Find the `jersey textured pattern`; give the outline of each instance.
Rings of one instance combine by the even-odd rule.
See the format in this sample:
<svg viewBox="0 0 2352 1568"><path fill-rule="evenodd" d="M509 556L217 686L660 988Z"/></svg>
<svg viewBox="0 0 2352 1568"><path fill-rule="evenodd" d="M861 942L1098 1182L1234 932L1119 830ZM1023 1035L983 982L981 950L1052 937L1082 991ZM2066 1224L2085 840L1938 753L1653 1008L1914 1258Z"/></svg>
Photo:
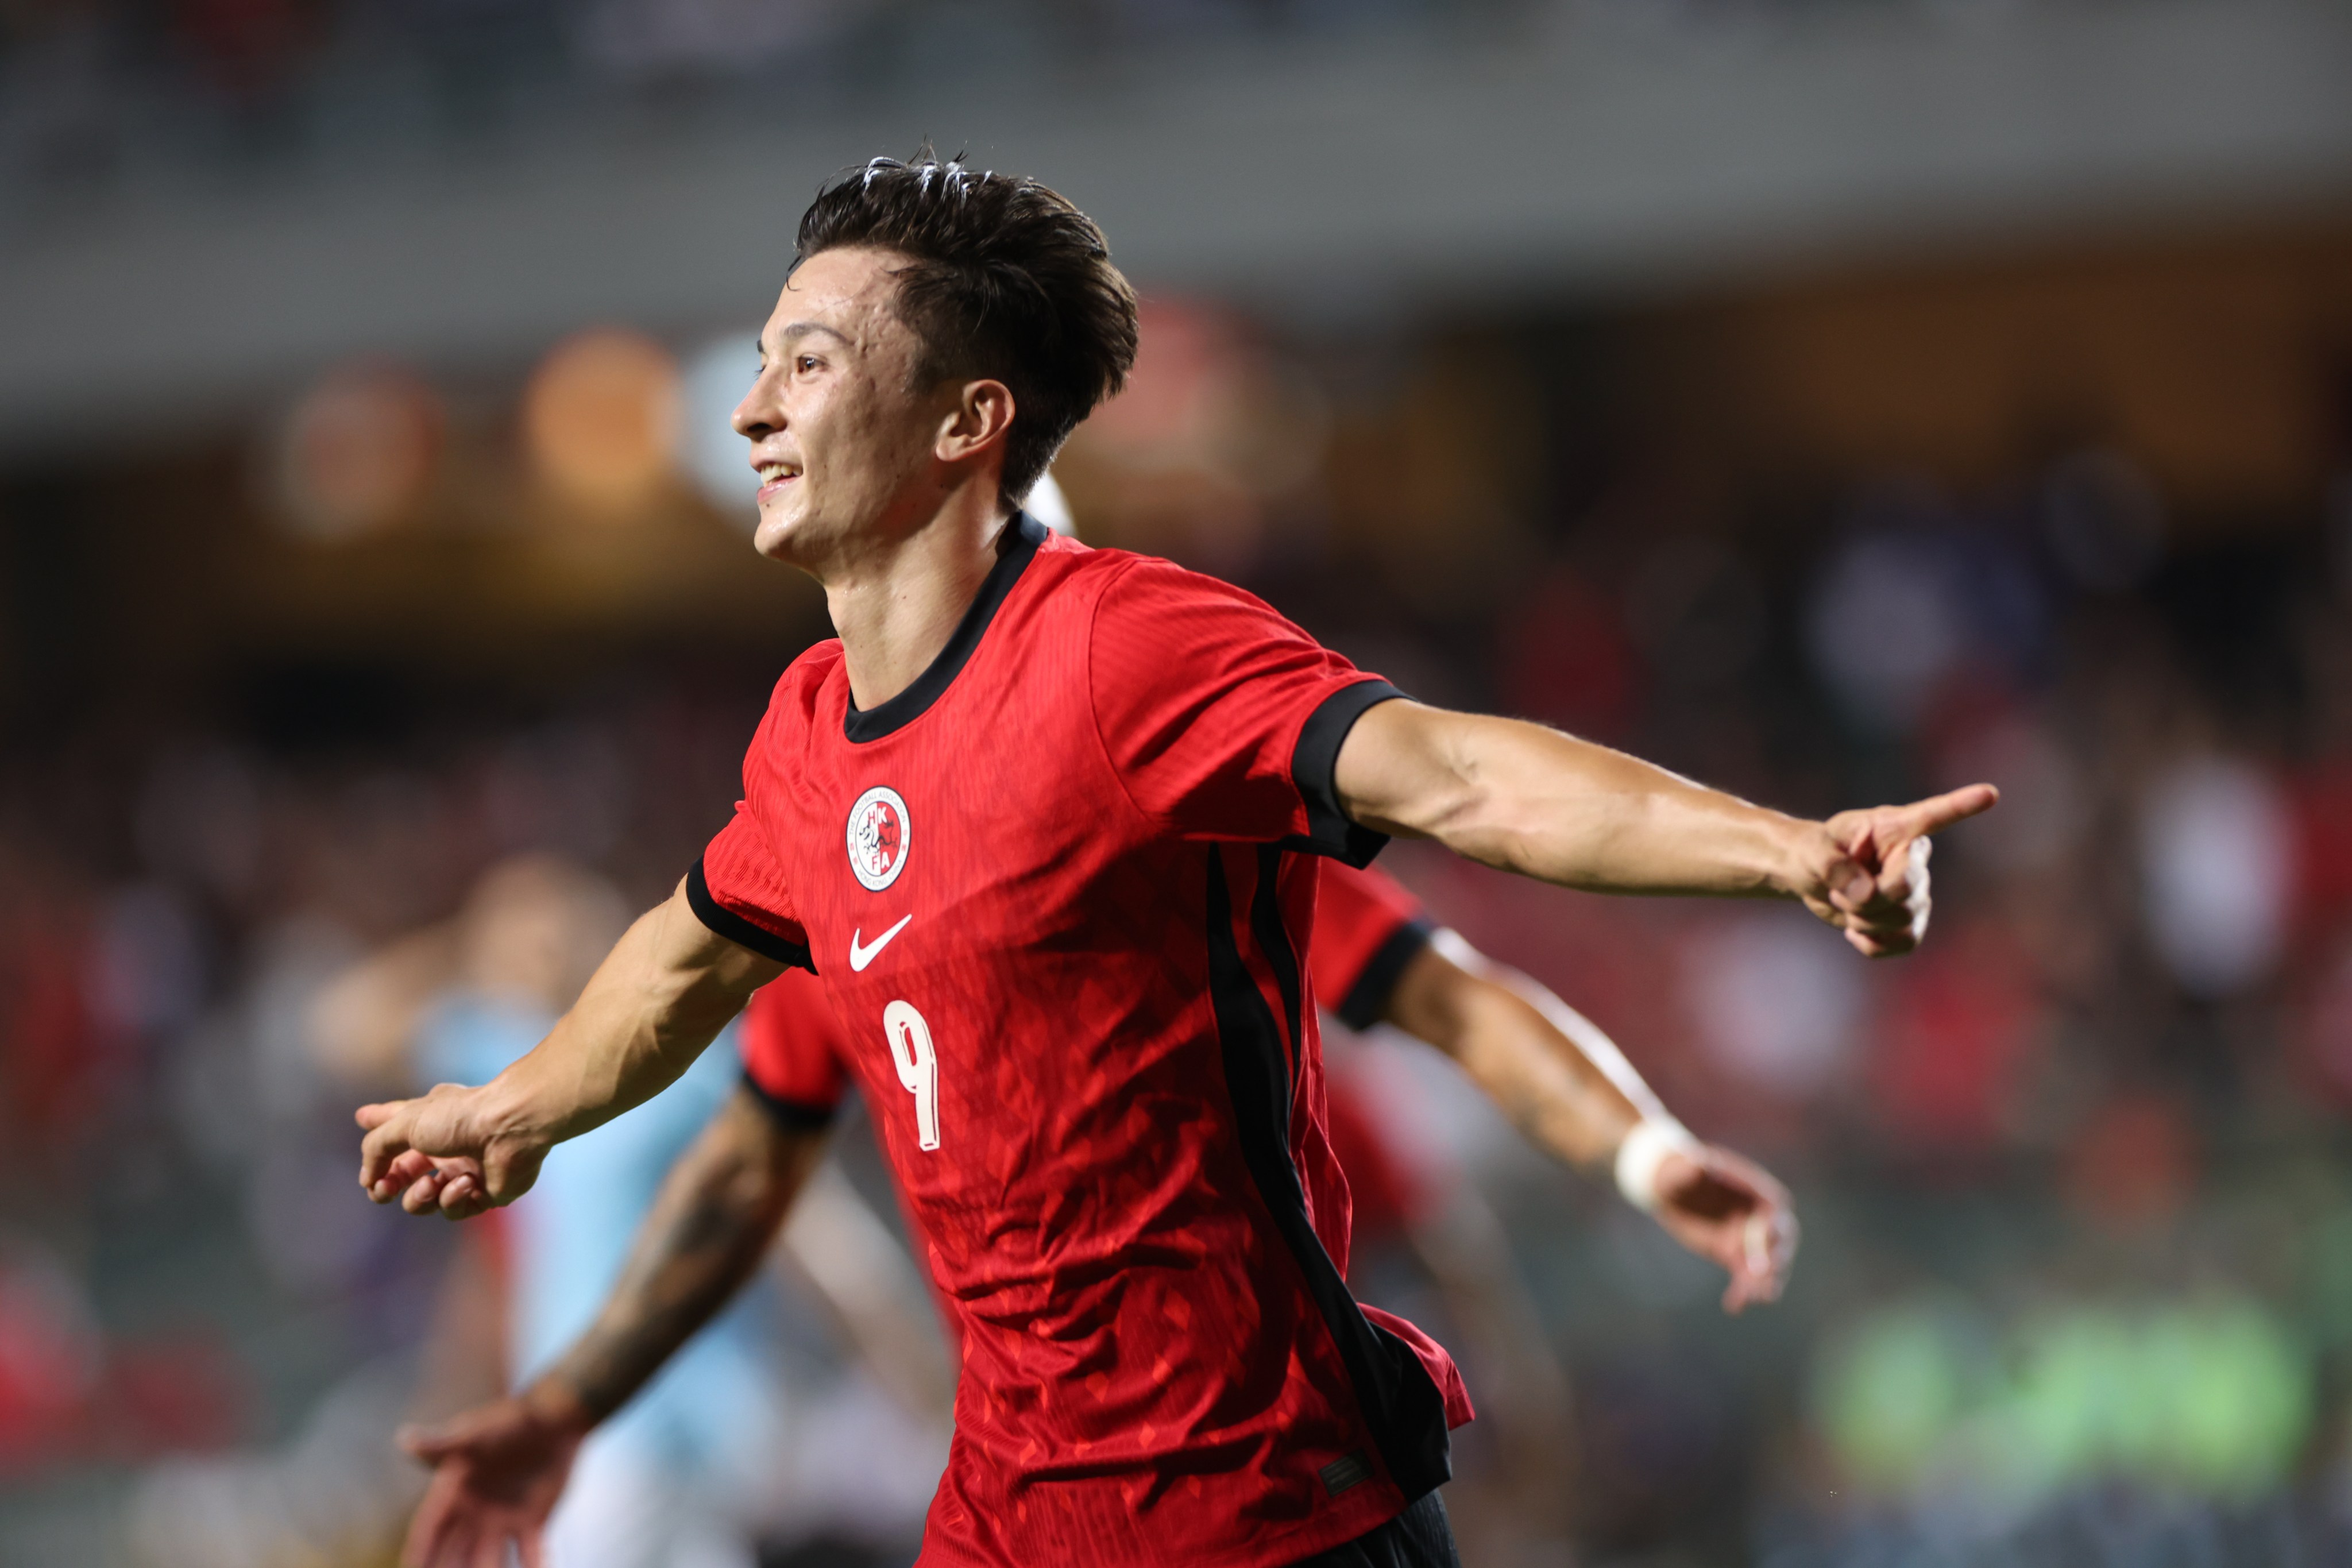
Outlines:
<svg viewBox="0 0 2352 1568"><path fill-rule="evenodd" d="M1357 1305L1344 1287L1349 1200L1328 1139L1312 981L1303 962L1317 900L1317 853L1367 861L1382 841L1345 820L1332 792L1333 763L1349 725L1393 689L1321 647L1252 595L1161 562L1052 538L1024 516L947 648L905 693L869 711L851 703L838 643L819 644L786 670L746 759L744 798L688 881L695 908L716 931L816 973L961 1346L954 1442L926 1528L923 1563L1283 1565L1370 1531L1446 1479L1447 1428L1470 1412L1445 1352L1404 1321ZM821 1114L840 1089L816 1067L764 1074L751 1075L772 1101Z"/></svg>
<svg viewBox="0 0 2352 1568"><path fill-rule="evenodd" d="M1381 1019L1406 964L1428 945L1435 926L1414 894L1378 868L1325 859L1319 866L1318 893L1307 961L1316 995L1352 1027L1362 1030ZM741 1038L744 1079L752 1092L788 1125L817 1129L832 1121L849 1086L847 1041L821 985L810 975L788 974L756 993L745 1015Z"/></svg>

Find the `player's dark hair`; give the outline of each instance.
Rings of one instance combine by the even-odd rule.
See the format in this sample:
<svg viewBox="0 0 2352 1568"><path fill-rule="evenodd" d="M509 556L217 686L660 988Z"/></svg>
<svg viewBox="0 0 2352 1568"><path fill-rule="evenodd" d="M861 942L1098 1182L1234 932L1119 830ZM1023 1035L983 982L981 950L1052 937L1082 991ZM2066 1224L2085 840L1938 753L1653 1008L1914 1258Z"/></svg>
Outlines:
<svg viewBox="0 0 2352 1568"><path fill-rule="evenodd" d="M920 342L919 384L981 377L1002 381L1013 394L1016 414L1007 435L1001 491L1011 505L1024 500L1076 426L1100 402L1120 390L1138 350L1137 302L1131 287L1111 261L1098 226L1055 192L1033 179L970 170L959 161L940 161L927 144L908 162L879 157L828 181L800 221L794 265L827 248L866 245L899 252L898 312Z"/></svg>

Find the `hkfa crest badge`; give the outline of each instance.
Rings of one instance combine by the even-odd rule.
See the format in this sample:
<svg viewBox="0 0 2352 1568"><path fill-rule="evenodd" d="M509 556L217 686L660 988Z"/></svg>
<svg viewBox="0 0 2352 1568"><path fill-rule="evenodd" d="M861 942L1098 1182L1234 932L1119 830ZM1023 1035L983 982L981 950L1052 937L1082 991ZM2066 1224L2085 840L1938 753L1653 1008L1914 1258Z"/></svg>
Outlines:
<svg viewBox="0 0 2352 1568"><path fill-rule="evenodd" d="M850 865L860 884L869 890L879 891L890 887L905 866L910 840L910 821L904 798L887 786L874 786L859 796L850 812L846 827L846 848Z"/></svg>

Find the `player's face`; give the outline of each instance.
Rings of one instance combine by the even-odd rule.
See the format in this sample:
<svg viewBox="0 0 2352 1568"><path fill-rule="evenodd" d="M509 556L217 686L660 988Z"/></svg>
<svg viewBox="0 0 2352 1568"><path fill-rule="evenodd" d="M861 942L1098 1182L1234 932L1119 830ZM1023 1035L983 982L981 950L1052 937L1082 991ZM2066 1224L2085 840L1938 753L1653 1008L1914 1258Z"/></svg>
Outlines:
<svg viewBox="0 0 2352 1568"><path fill-rule="evenodd" d="M733 426L751 441L751 460L761 478L756 544L764 554L812 568L854 555L861 541L893 536L921 521L940 423L940 394L913 389L920 344L895 310L897 256L873 248L847 247L821 252L800 266L786 283L761 339L762 373L733 414Z"/></svg>

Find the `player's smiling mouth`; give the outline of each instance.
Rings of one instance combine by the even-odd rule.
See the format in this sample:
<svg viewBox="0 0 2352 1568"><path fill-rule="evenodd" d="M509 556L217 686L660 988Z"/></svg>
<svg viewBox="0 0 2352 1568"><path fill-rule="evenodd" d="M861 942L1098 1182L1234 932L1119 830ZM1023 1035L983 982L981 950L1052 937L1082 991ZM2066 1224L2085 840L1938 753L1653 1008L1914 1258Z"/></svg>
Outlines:
<svg viewBox="0 0 2352 1568"><path fill-rule="evenodd" d="M779 490L782 485L800 477L801 469L795 465L780 461L756 463L755 469L761 480L760 494L765 496Z"/></svg>

